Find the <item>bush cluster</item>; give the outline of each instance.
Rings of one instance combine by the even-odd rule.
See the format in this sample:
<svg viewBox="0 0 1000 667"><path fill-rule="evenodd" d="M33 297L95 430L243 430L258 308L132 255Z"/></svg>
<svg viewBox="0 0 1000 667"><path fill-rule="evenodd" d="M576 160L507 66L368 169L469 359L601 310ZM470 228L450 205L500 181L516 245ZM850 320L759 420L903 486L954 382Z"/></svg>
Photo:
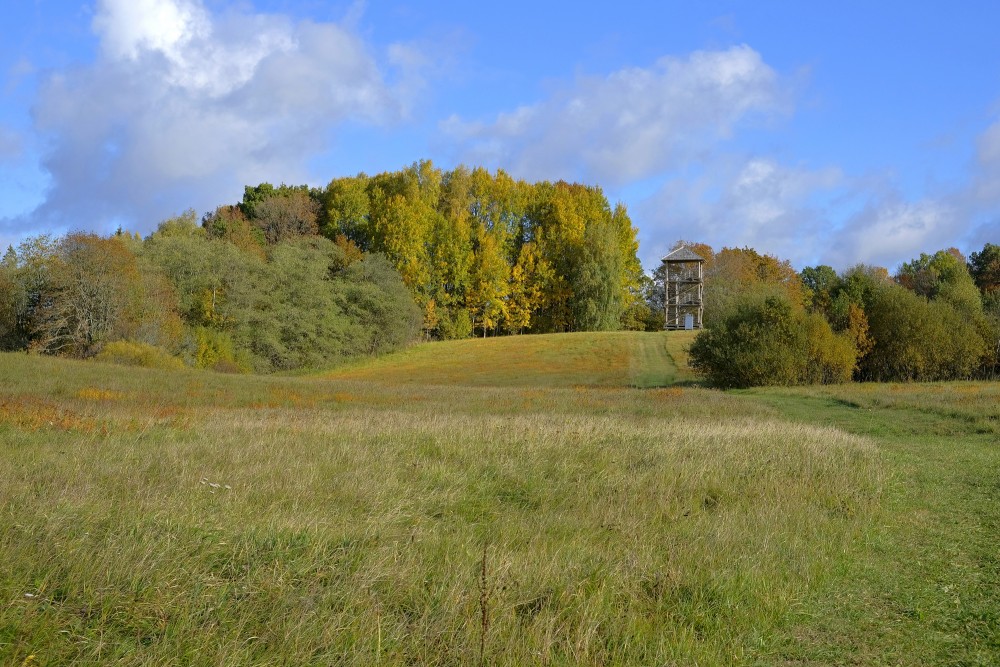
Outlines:
<svg viewBox="0 0 1000 667"><path fill-rule="evenodd" d="M122 340L109 343L94 357L98 361L122 365L169 370L178 370L185 367L184 361L173 355L167 350L146 343Z"/></svg>
<svg viewBox="0 0 1000 667"><path fill-rule="evenodd" d="M856 363L857 350L846 335L835 334L824 318L797 308L784 296L769 295L762 298L747 297L739 300L717 324L697 337L690 350L691 364L705 375L713 386L726 388L849 382Z"/></svg>
<svg viewBox="0 0 1000 667"><path fill-rule="evenodd" d="M861 381L930 381L996 377L1000 370L1000 247L988 243L981 253L974 253L968 264L957 250L940 251L903 264L893 277L883 268L860 265L838 274L829 266L807 267L797 276L798 285L789 280L786 264L750 251L700 249L712 264L706 275L725 279L724 296L706 303L706 320L712 327L698 336L691 350L692 363L715 385L725 387ZM776 271L746 271L746 267L777 267Z"/></svg>
<svg viewBox="0 0 1000 667"><path fill-rule="evenodd" d="M191 366L226 372L266 372L328 365L345 358L391 351L420 336L421 313L398 273L385 258L317 236L286 234L269 246L247 245L211 235L190 213L163 223L156 232L143 240L125 233L106 237L76 232L59 239L36 237L7 252L0 267L0 350L28 349L39 352L143 366L174 367L182 360Z"/></svg>

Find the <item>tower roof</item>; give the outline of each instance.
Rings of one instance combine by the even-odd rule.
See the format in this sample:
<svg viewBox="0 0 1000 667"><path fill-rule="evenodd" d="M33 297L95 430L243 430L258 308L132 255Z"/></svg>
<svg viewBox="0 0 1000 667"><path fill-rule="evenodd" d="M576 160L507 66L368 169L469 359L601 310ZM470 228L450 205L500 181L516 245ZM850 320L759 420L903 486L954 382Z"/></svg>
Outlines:
<svg viewBox="0 0 1000 667"><path fill-rule="evenodd" d="M664 257L663 257L661 261L668 262L674 261L683 262L689 262L694 261L703 262L706 260L691 250L686 246L681 246Z"/></svg>

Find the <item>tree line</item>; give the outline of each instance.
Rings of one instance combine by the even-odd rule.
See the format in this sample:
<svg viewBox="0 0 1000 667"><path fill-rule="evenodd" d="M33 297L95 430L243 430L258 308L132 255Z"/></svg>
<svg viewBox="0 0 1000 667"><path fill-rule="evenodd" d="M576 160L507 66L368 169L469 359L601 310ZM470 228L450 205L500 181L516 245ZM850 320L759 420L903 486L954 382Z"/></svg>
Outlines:
<svg viewBox="0 0 1000 667"><path fill-rule="evenodd" d="M325 188L263 184L246 188L242 202L221 206L204 218L209 234L253 251L290 237L319 235L350 251L385 255L401 276L422 313L424 334L431 338L446 339L485 335L640 328L645 325L646 308L641 291L643 272L638 257L637 233L623 204L612 207L599 187L561 182L530 183L514 179L500 169L493 174L481 168L444 171L425 160L398 171L333 179Z"/></svg>
<svg viewBox="0 0 1000 667"><path fill-rule="evenodd" d="M376 254L350 254L327 239L316 236L291 237L252 251L210 235L191 212L162 223L146 240L124 232L107 237L76 231L58 239L40 235L8 250L0 264L0 347L82 358L97 356L115 361L171 366L179 359L191 366L234 372L264 372L325 365L343 358L392 350L413 339L420 332L420 313L391 263Z"/></svg>
<svg viewBox="0 0 1000 667"><path fill-rule="evenodd" d="M901 265L894 275L882 267L859 264L839 273L827 265L807 267L797 273L788 262L747 248L725 248L717 253L704 244L687 244L706 259L705 331L696 338L691 350L692 364L706 374L714 385L728 387L858 381L926 381L998 377L1000 373L1000 246L989 243L967 258L953 248L922 255ZM645 285L650 311L662 304L662 268Z"/></svg>
<svg viewBox="0 0 1000 667"><path fill-rule="evenodd" d="M530 183L480 168L444 171L423 160L396 172L336 178L323 188L265 184L246 187L241 202L220 205L200 218L192 211L165 221L147 238L122 232L106 237L76 231L60 238L34 237L7 251L0 262L0 350L25 349L82 358L94 356L168 365L179 360L196 367L264 372L326 365L344 358L393 350L419 337L443 339L506 334L664 328L664 266L644 275L639 261L636 231L623 204L611 206L599 187L561 182ZM871 380L931 380L997 376L1000 363L1000 246L990 244L966 258L953 248L905 262L893 276L885 268L860 265L839 273L827 265L795 270L789 262L745 247L716 250L705 244L680 242L706 259L705 324L691 351L692 363L719 387Z"/></svg>
<svg viewBox="0 0 1000 667"><path fill-rule="evenodd" d="M325 188L264 184L246 187L241 202L221 205L199 219L192 210L162 223L148 238L122 232L106 237L76 231L61 238L38 236L8 250L0 266L0 350L26 349L83 358L98 355L180 358L192 366L263 372L324 365L341 358L390 350L420 336L443 339L518 333L642 328L647 318L635 230L623 205L611 206L599 187L559 182L530 183L479 168L442 171L425 160L395 172L333 179Z"/></svg>

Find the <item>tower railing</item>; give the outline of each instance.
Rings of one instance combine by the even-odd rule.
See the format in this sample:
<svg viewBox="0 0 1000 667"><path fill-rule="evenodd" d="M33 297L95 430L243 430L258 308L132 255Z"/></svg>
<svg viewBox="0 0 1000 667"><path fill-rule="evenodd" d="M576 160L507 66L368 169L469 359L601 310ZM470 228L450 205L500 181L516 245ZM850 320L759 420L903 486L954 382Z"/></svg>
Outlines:
<svg viewBox="0 0 1000 667"><path fill-rule="evenodd" d="M704 288L703 260L691 257L694 253L686 253L682 259L671 259L670 254L663 260L666 264L665 285L665 328L669 330L686 329L700 329L703 325L703 310Z"/></svg>

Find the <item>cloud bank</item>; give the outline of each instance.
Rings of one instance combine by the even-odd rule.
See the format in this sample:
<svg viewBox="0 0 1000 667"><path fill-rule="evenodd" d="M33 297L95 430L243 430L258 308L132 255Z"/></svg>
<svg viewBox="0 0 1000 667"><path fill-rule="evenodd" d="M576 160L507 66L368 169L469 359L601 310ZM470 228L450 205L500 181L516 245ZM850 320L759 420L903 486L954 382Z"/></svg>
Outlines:
<svg viewBox="0 0 1000 667"><path fill-rule="evenodd" d="M53 183L43 204L23 219L6 221L7 234L25 232L29 222L52 230L73 227L108 228L120 223L147 232L161 219L191 206L202 211L240 194L244 184L277 179L304 180L307 159L328 149L330 133L343 121L372 124L393 123L406 115L411 87L406 81L390 82L371 47L346 25L293 20L282 16L230 11L213 14L201 0L99 0L91 26L101 45L96 63L54 73L42 82L33 111L34 127L49 147L41 160Z"/></svg>
<svg viewBox="0 0 1000 667"><path fill-rule="evenodd" d="M698 159L706 148L730 137L738 126L755 117L773 115L788 110L789 94L787 87L756 51L745 45L722 51L697 51L684 58L663 57L650 67L621 69L606 76L581 76L570 86L561 88L545 101L502 113L489 122L469 121L453 116L441 125L444 132L461 147L460 154L465 161L501 166L522 177L533 179L586 179L615 185L647 177Z"/></svg>
<svg viewBox="0 0 1000 667"><path fill-rule="evenodd" d="M91 27L99 46L96 62L57 71L41 78L32 113L34 137L0 126L0 165L19 165L42 149L40 166L51 184L40 207L19 218L0 220L0 244L27 233L84 228L108 231L119 225L147 233L163 218L192 206L200 212L240 196L243 185L263 181L307 182L309 160L327 155L339 131L346 127L407 124L414 101L433 94L426 76L435 69L435 45L390 44L378 49L357 30L357 7L340 23L307 21L245 9L213 9L225 4L206 0L98 0ZM890 265L952 244L972 250L1000 239L1000 119L988 125L976 140L965 183L939 195L908 199L879 175L846 173L836 165L801 162L795 146L783 145L781 131L796 118L799 80L775 69L753 47L742 45L661 58L648 65L566 79L542 96L483 118L452 116L440 122L438 143L451 149L455 162L500 167L524 179L579 180L603 185L613 197L626 194L640 234L642 258L649 268L678 237L704 241L718 247L750 245L802 265L823 262L842 268L859 261Z"/></svg>
<svg viewBox="0 0 1000 667"><path fill-rule="evenodd" d="M1000 122L993 124L978 138L976 163L970 166L968 183L940 196L907 201L893 184L867 174L847 174L835 164L816 166L788 161L758 150L748 150L739 140L748 131L771 130L796 114L793 78L777 73L756 50L744 45L723 50L695 52L684 58L664 57L648 68L627 68L602 76L584 76L555 89L546 99L501 113L486 121L451 117L440 126L463 161L502 167L525 179L578 180L600 183L612 191L640 183L649 194L631 202L633 219L640 229L642 259L649 268L680 238L707 242L716 247L748 245L793 261L798 266L823 262L841 269L862 261L892 267L912 257L956 244L972 250L1000 235Z"/></svg>
<svg viewBox="0 0 1000 667"><path fill-rule="evenodd" d="M710 161L700 175L694 177L684 176L668 179L655 195L640 204L634 215L646 223L643 230L647 238L648 265L665 254L677 239L700 240L718 248L750 246L786 258L799 258L820 252L831 223L816 195L834 192L843 186L845 178L839 169L832 167L813 170L803 166L788 166L771 157L751 157L724 155Z"/></svg>

